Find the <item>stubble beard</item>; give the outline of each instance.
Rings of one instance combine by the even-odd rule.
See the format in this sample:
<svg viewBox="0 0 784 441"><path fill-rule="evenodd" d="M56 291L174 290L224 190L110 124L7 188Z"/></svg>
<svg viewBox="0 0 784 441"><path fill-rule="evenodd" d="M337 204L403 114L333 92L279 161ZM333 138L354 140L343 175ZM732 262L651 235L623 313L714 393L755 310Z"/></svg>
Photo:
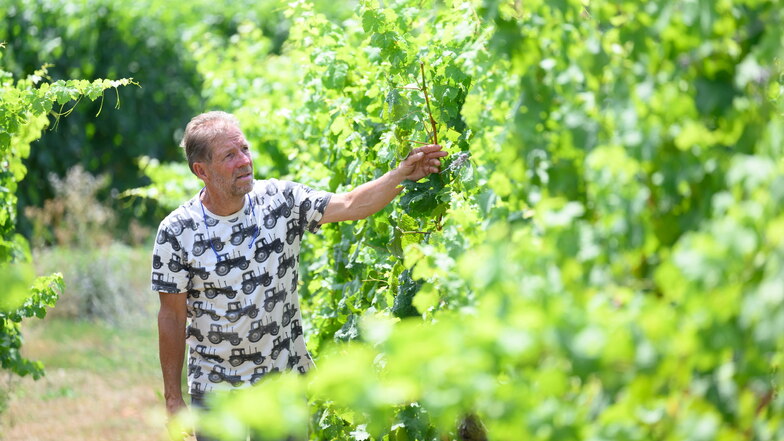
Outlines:
<svg viewBox="0 0 784 441"><path fill-rule="evenodd" d="M225 179L221 179L217 182L218 186L222 191L225 194L235 197L242 197L252 191L254 183L254 179L252 179L246 183L237 183L235 178L233 177L229 180Z"/></svg>

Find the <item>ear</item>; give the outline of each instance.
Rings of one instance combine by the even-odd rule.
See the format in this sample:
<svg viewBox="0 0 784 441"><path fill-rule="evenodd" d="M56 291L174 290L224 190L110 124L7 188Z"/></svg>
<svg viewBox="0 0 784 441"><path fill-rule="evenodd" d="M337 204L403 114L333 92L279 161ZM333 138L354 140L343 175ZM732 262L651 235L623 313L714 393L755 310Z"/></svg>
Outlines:
<svg viewBox="0 0 784 441"><path fill-rule="evenodd" d="M200 179L206 183L207 175L207 168L204 162L194 162L193 165L193 171L196 176Z"/></svg>

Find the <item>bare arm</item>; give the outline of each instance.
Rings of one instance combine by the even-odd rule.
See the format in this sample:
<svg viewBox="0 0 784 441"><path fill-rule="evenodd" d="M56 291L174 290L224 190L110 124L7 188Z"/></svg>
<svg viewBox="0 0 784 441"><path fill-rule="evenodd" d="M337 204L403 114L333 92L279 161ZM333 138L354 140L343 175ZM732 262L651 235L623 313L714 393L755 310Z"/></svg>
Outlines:
<svg viewBox="0 0 784 441"><path fill-rule="evenodd" d="M159 354L164 386L164 394L167 411L172 416L185 407L181 387L182 372L185 349L186 299L187 293L172 294L168 293L160 293L160 307L158 317L159 339Z"/></svg>
<svg viewBox="0 0 784 441"><path fill-rule="evenodd" d="M439 172L440 159L448 154L441 150L441 146L433 144L414 149L411 153L398 167L379 178L361 185L349 192L334 195L331 199L319 224L351 220L363 219L381 210L395 198L403 189L399 185L405 180L417 181L432 173Z"/></svg>

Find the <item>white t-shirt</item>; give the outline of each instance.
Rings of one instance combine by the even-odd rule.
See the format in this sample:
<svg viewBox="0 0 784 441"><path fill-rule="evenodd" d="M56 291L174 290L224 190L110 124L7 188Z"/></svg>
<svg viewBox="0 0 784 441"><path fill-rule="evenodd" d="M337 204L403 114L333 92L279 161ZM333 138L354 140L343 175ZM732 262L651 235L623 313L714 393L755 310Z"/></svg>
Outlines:
<svg viewBox="0 0 784 441"><path fill-rule="evenodd" d="M171 293L187 292L187 310L190 321L185 335L189 346L188 383L191 394L245 387L255 383L266 373L288 369L306 372L313 364L305 345L297 289L300 242L305 230L316 232L332 193L317 191L297 183L269 179L255 182L254 188L245 198L244 208L231 216L217 216L202 206L198 194L167 216L160 224L153 254L152 290Z"/></svg>

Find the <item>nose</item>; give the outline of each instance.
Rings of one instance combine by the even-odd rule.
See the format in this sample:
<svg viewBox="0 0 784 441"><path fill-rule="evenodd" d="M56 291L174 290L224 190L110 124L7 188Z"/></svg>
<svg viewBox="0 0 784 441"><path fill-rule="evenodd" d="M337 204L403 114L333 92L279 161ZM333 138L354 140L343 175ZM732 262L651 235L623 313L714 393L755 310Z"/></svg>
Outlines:
<svg viewBox="0 0 784 441"><path fill-rule="evenodd" d="M243 151L239 157L240 163L240 165L244 167L245 166L252 165L252 160L251 156L250 151L245 152Z"/></svg>

